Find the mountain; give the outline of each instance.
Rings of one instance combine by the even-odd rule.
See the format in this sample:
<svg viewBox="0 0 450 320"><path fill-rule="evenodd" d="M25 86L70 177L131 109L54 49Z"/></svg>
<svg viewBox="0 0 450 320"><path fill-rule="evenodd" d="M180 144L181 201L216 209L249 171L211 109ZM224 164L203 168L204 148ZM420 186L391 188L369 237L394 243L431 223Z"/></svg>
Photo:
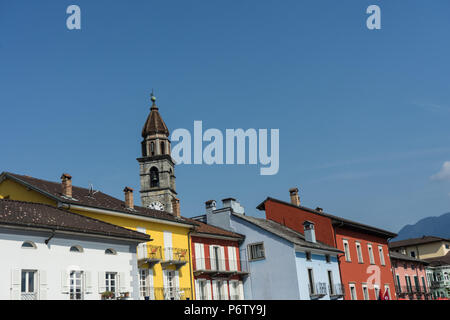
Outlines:
<svg viewBox="0 0 450 320"><path fill-rule="evenodd" d="M429 217L419 220L416 224L412 225L406 225L398 232L398 236L392 241L404 240L404 239L421 237L424 235L435 236L445 238L450 238L450 212L437 217Z"/></svg>

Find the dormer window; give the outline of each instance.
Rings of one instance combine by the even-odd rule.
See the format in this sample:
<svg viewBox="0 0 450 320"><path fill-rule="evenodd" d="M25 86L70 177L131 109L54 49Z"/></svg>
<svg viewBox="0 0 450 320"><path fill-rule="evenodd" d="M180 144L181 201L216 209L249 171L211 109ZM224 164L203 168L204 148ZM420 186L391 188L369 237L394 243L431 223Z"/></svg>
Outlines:
<svg viewBox="0 0 450 320"><path fill-rule="evenodd" d="M74 246L73 245L70 249L70 252L74 252L81 253L83 252L83 248L81 246L77 245Z"/></svg>
<svg viewBox="0 0 450 320"><path fill-rule="evenodd" d="M24 243L23 241L21 248L28 249L37 249L37 247L35 243L31 241L25 241Z"/></svg>

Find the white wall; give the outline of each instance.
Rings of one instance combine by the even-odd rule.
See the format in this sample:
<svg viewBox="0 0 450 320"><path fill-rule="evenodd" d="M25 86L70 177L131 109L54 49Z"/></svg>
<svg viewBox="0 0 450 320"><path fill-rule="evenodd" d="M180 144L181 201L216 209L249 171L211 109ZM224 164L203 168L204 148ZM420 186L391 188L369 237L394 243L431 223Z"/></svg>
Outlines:
<svg viewBox="0 0 450 320"><path fill-rule="evenodd" d="M64 273L70 270L80 270L90 275L90 283L86 283L87 290L83 298L87 300L96 300L101 298L99 292L104 291L104 278L99 282L99 273L108 271L122 274L121 286L123 291L130 292L130 298L137 298L139 294L138 289L136 253L135 244L105 239L97 241L93 238L73 236L67 237L56 236L51 239L48 246L43 241L49 237L51 233L41 233L21 231L11 231L4 229L0 229L0 299L8 300L15 296L12 292L13 287L20 290L20 286L14 285L17 281L17 271L22 269L37 270L40 276L40 298L52 300L69 300L68 288L63 286ZM20 247L24 241L33 241L36 245L37 249L25 249ZM84 252L80 253L72 252L68 249L75 244L82 247ZM105 255L105 249L111 248L116 251L117 255Z"/></svg>

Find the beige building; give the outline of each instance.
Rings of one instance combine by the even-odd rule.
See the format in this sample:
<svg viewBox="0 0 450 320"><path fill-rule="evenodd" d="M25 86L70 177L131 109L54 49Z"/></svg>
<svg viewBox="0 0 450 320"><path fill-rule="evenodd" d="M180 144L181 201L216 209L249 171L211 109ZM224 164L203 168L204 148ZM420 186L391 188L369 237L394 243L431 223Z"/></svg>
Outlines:
<svg viewBox="0 0 450 320"><path fill-rule="evenodd" d="M431 236L424 236L420 238L415 238L398 241L390 242L389 246L392 251L398 252L415 258L422 259L427 259L446 256L450 251L450 239L443 238Z"/></svg>

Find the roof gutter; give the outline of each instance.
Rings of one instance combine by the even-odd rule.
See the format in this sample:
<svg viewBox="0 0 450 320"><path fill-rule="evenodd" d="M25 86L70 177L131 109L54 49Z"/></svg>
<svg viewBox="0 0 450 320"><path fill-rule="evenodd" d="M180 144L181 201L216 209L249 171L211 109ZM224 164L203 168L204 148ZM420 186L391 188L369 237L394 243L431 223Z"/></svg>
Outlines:
<svg viewBox="0 0 450 320"><path fill-rule="evenodd" d="M58 205L59 208L64 208L70 210L70 209L77 210L85 212L97 213L106 215L119 217L124 218L130 218L130 214L121 213L116 211L101 209L96 208L70 204L61 202L59 202ZM190 228L194 228L193 225L176 222L171 222L171 221L154 218L146 217L135 215L133 215L133 218L145 221L165 224L170 225L186 227Z"/></svg>

